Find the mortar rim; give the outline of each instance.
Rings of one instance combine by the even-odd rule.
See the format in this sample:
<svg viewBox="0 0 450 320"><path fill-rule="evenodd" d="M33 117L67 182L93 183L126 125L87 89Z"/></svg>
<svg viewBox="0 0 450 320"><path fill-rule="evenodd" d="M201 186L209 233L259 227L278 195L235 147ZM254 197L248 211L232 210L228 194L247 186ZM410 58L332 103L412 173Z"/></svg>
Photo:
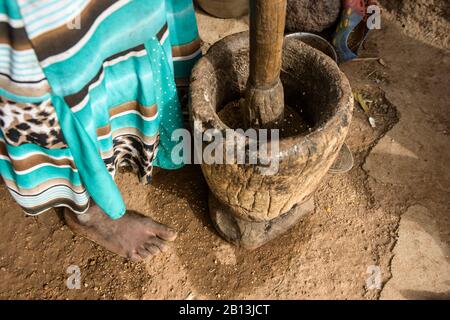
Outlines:
<svg viewBox="0 0 450 320"><path fill-rule="evenodd" d="M302 49L311 53L311 56L316 56L321 57L323 64L323 70L328 70L333 74L338 81L335 85L340 89L341 94L331 115L324 123L317 127L310 133L287 137L280 139L279 152L277 156L279 159L288 158L293 155L306 155L310 150L313 145L319 143L327 131L334 130L337 126L348 130L351 121L354 101L350 84L344 73L340 70L338 65L326 54L292 37L293 38L285 38L285 41L299 41ZM212 102L207 100L205 95L203 95L204 101L197 101L198 95L194 94L194 90L206 89L201 85L197 84L202 81L202 68L212 67L212 72L217 70L213 64L208 60L208 56L213 55L215 50L218 50L220 46L227 42L239 42L248 43L249 37L249 32L245 31L230 35L217 42L209 48L208 52L197 62L192 71L191 77L189 109L191 120L199 120L203 123L207 122L211 124L211 127L221 130L232 129L222 121L215 110ZM208 106L208 111L209 117L207 117L198 110L198 106L203 104ZM266 146L270 149L270 143Z"/></svg>

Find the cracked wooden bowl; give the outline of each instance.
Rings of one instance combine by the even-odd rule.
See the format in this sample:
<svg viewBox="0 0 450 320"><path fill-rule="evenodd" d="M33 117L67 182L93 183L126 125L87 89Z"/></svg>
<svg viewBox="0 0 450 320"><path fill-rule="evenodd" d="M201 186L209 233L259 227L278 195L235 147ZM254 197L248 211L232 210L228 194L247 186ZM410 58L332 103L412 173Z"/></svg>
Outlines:
<svg viewBox="0 0 450 320"><path fill-rule="evenodd" d="M281 79L284 88L286 105L302 108L302 114L310 123L311 131L280 139L278 152L265 159L270 164L276 161L278 165L278 171L271 175L263 174L259 165L233 163L229 164L201 164L202 170L210 189L209 204L210 214L217 230L227 240L243 247L254 249L286 231L296 223L302 215L314 209L312 196L321 181L335 160L347 134L352 115L353 105L353 97L349 82L333 60L321 52L293 38L287 38L284 43ZM249 38L248 31L227 37L215 44L193 69L190 91L190 112L194 130L198 135L209 129L215 129L224 133L229 127L220 119L218 112L231 101L236 101L243 97L249 72Z"/></svg>

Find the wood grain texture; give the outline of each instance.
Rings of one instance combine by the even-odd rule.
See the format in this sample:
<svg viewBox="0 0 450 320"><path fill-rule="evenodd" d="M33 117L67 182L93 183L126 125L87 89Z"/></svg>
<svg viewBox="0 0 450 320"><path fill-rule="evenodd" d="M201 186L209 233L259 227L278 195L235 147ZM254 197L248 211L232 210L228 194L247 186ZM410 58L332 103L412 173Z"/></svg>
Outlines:
<svg viewBox="0 0 450 320"><path fill-rule="evenodd" d="M275 128L280 120L282 120L284 112L284 94L282 85L280 81L280 72L284 34L286 11L286 0L250 0L250 74L247 86L246 97L246 105L243 109L244 122L247 127L258 128Z"/></svg>
<svg viewBox="0 0 450 320"><path fill-rule="evenodd" d="M260 89L273 87L279 80L285 24L286 10L286 0L250 0L250 75L249 82L256 87Z"/></svg>

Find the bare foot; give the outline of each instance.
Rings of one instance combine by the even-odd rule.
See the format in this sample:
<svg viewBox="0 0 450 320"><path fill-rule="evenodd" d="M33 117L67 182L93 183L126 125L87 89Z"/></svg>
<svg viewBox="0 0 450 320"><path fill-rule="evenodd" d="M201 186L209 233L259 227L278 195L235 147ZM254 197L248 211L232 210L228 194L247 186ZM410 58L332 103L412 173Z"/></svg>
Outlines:
<svg viewBox="0 0 450 320"><path fill-rule="evenodd" d="M175 231L149 218L132 211L128 211L123 217L117 220L110 219L97 205L93 205L85 215L78 215L67 209L64 210L64 216L67 224L75 233L79 234L100 245L112 252L135 261L140 261L150 256L166 250L168 245L167 241L174 241L177 235Z"/></svg>

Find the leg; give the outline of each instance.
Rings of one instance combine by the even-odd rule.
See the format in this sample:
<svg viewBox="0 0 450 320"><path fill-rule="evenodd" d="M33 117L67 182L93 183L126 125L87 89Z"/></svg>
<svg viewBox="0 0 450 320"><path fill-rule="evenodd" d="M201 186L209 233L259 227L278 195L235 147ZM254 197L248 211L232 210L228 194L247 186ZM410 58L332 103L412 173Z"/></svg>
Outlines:
<svg viewBox="0 0 450 320"><path fill-rule="evenodd" d="M139 261L153 255L166 250L169 242L174 241L177 235L175 231L165 226L154 221L150 218L131 211L127 212L123 217L117 220L110 219L97 205L93 205L86 214L78 215L67 209L64 210L64 215L67 225L75 232L102 246L108 250L133 261Z"/></svg>

